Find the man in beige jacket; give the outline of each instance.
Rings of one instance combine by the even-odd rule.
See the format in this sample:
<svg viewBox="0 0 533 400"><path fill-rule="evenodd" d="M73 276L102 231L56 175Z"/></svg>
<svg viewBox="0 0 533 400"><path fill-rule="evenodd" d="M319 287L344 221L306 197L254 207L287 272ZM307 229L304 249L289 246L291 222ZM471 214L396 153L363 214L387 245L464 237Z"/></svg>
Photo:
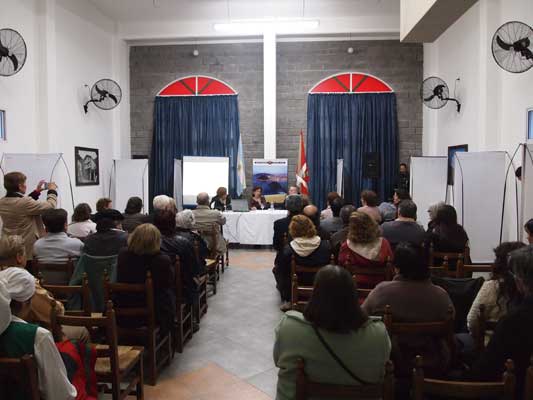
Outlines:
<svg viewBox="0 0 533 400"><path fill-rule="evenodd" d="M41 214L46 210L55 208L57 205L57 186L54 182L49 183L46 201L38 201L40 194L44 189L44 181L39 182L37 188L28 196L24 196L27 190L26 181L26 177L23 173L17 172L10 172L4 176L4 186L7 192L6 196L0 200L0 216L3 222L2 231L2 235L19 235L24 239L26 253L29 260L33 259L32 254L34 242L45 233L44 227L41 218Z"/></svg>
<svg viewBox="0 0 533 400"><path fill-rule="evenodd" d="M226 223L226 217L218 210L210 209L209 204L210 199L208 194L204 192L197 195L197 207L193 212L195 221L194 225L194 229L201 230L208 230L214 227L216 228L217 236L217 252L220 254L225 254L227 247L226 242L223 237L220 227ZM209 237L202 235L202 236L209 246L211 245Z"/></svg>

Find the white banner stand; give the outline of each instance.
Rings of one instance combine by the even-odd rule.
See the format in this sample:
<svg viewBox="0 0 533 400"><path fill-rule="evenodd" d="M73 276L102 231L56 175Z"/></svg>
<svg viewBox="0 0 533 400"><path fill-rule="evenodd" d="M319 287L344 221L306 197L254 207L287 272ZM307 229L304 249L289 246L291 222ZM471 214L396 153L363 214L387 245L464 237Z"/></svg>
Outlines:
<svg viewBox="0 0 533 400"><path fill-rule="evenodd" d="M142 199L144 207L143 212L148 214L149 190L149 183L148 179L149 159L126 159L124 160L113 160L112 183L112 192L113 207L121 212L124 212L127 202L130 197L138 197Z"/></svg>
<svg viewBox="0 0 533 400"><path fill-rule="evenodd" d="M183 211L183 189L182 166L182 161L178 159L174 159L174 181L173 196L176 201L178 211Z"/></svg>
<svg viewBox="0 0 533 400"><path fill-rule="evenodd" d="M527 238L525 237L524 226L527 221L533 217L533 144L523 144L522 175L521 187L522 185L521 203L520 224L519 228L520 236L520 240L527 242Z"/></svg>
<svg viewBox="0 0 533 400"><path fill-rule="evenodd" d="M338 194L342 197L343 197L344 187L344 174L343 163L343 159L337 159L337 168L336 173L337 171L336 186L336 190Z"/></svg>

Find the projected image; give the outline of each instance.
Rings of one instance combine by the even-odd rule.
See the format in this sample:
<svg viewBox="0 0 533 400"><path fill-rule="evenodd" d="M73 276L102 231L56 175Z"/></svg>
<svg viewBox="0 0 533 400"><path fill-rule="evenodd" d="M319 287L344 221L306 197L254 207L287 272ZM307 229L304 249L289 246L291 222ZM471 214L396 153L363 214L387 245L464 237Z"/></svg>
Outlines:
<svg viewBox="0 0 533 400"><path fill-rule="evenodd" d="M465 144L464 145L452 146L448 147L448 175L447 180L448 185L454 185L454 172L455 172L454 168L456 160L455 154L459 152L468 152L468 146L469 145Z"/></svg>
<svg viewBox="0 0 533 400"><path fill-rule="evenodd" d="M253 187L261 187L263 195L267 195L286 194L288 189L288 166L287 160L259 160L253 159Z"/></svg>
<svg viewBox="0 0 533 400"><path fill-rule="evenodd" d="M531 108L527 110L527 139L533 139L533 108Z"/></svg>
<svg viewBox="0 0 533 400"><path fill-rule="evenodd" d="M86 186L99 185L99 150L90 148L79 147L75 147L75 173L76 186Z"/></svg>
<svg viewBox="0 0 533 400"><path fill-rule="evenodd" d="M182 192L184 205L196 205L196 195L202 192L207 192L211 198L215 196L218 188L223 187L230 189L228 186L229 178L229 158L225 157L191 157L187 156L183 158L183 190Z"/></svg>

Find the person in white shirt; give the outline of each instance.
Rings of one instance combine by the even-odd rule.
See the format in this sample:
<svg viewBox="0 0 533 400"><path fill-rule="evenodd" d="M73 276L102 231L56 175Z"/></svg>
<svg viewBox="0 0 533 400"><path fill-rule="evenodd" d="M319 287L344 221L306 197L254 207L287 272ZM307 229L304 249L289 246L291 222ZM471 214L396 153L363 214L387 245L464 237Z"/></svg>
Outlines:
<svg viewBox="0 0 533 400"><path fill-rule="evenodd" d="M74 212L72 216L72 223L68 225L67 229L67 233L72 236L78 238L84 238L96 232L96 223L91 220L91 216L92 210L90 206L86 203L80 203L75 207Z"/></svg>
<svg viewBox="0 0 533 400"><path fill-rule="evenodd" d="M27 354L34 355L37 366L39 387L41 397L46 400L70 400L76 398L77 392L74 386L69 382L65 366L56 347L51 333L47 330L24 321L25 316L29 313L31 299L35 291L35 278L27 271L21 268L11 267L0 272L0 356L5 357L19 358ZM16 397L18 388L10 388Z"/></svg>

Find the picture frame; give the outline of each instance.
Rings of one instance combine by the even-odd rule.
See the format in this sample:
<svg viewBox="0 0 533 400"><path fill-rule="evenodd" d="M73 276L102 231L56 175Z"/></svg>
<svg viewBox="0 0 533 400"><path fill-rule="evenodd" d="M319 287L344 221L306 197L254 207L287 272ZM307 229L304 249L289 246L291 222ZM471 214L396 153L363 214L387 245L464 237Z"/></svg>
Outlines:
<svg viewBox="0 0 533 400"><path fill-rule="evenodd" d="M6 114L5 110L0 110L0 141L4 141L7 140L6 133Z"/></svg>
<svg viewBox="0 0 533 400"><path fill-rule="evenodd" d="M454 184L454 168L455 154L459 152L468 152L468 144L461 144L463 145L449 146L448 149L448 169L447 184L451 186L455 185Z"/></svg>
<svg viewBox="0 0 533 400"><path fill-rule="evenodd" d="M97 186L100 184L99 161L99 149L80 147L76 146L74 149L75 165L75 178L76 186Z"/></svg>
<svg viewBox="0 0 533 400"><path fill-rule="evenodd" d="M533 107L531 107L526 110L526 140L529 141L533 141Z"/></svg>

